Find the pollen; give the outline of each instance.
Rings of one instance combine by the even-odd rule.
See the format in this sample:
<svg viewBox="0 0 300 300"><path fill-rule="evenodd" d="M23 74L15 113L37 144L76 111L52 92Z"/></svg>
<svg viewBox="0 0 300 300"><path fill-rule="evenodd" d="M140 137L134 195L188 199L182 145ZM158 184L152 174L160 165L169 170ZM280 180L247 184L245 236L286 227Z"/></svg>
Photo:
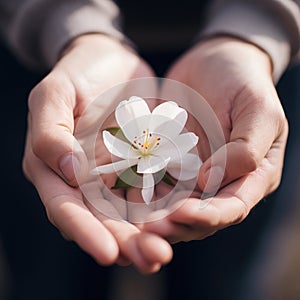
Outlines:
<svg viewBox="0 0 300 300"><path fill-rule="evenodd" d="M138 137L136 136L134 137L133 144L136 148L139 153L143 156L151 155L156 148L160 145L159 141L162 139L159 137L155 137L155 133L154 135L151 131L150 133L148 129L142 131L142 135Z"/></svg>

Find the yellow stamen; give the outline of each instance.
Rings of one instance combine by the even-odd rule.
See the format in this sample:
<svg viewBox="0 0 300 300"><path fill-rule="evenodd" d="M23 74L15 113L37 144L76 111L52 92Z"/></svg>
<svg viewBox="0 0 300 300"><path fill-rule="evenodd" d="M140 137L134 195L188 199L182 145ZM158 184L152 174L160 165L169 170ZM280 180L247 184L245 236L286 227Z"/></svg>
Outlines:
<svg viewBox="0 0 300 300"><path fill-rule="evenodd" d="M134 138L133 144L138 145L139 151L141 154L142 155L148 155L152 154L150 152L154 150L158 147L160 143L159 142L161 138L159 137L153 137L153 134L149 132L149 129L147 129L143 131L143 136L141 137L143 141L142 142L138 142L137 137Z"/></svg>

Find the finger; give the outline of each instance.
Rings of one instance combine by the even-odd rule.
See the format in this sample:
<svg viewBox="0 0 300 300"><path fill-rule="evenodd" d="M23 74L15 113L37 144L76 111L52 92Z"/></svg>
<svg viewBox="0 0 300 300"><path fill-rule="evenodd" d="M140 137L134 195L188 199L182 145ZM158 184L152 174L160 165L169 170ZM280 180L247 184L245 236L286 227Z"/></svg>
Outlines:
<svg viewBox="0 0 300 300"><path fill-rule="evenodd" d="M152 232L159 234L162 236L169 237L175 242L196 239L202 239L213 234L217 231L228 226L238 223L245 219L249 212L257 203L261 199L278 187L280 180L284 156L285 143L287 136L287 127L281 136L275 141L268 153L261 163L259 168L247 175L221 189L215 197L204 200L197 198L190 198L185 201L182 201L182 205L165 219L144 224L143 229Z"/></svg>
<svg viewBox="0 0 300 300"><path fill-rule="evenodd" d="M136 226L143 231L153 232L154 233L165 238L169 243L176 243L182 241L188 241L198 239L199 233L187 224L181 223L181 224L175 221L170 220L169 216L175 211L180 209L184 202L188 200L186 199L192 197L200 198L200 191L194 191L189 188L182 189L177 185L176 190L170 191L168 186L164 184L159 184L156 190L156 195L165 194L165 187L169 191L168 195L160 204L155 206L155 209L151 212L144 218L143 223L136 223Z"/></svg>
<svg viewBox="0 0 300 300"><path fill-rule="evenodd" d="M126 191L127 209L127 220L142 229L144 223L163 218L170 213L170 209L174 209L173 202L178 202L180 197L175 199L174 193L178 193L179 188L181 185L177 183L177 188L175 192L174 187L160 180L155 186L153 198L149 204L145 204L145 202L142 196L141 188L131 188ZM190 186L187 183L186 186L181 187L186 189Z"/></svg>
<svg viewBox="0 0 300 300"><path fill-rule="evenodd" d="M210 224L201 223L201 226L197 226L199 222L199 219L195 219L194 216L189 213L189 208L192 202L196 202L199 209L200 201L199 193L196 192L187 194L182 192L179 192L174 194L167 208L165 208L163 213L159 211L154 212L149 218L149 221L144 223L142 227L139 225L142 230L152 232L164 237L171 243L175 243L183 241L188 242L188 241L201 239L214 233L214 230L212 230ZM209 213L206 218L211 222L213 222L213 213Z"/></svg>
<svg viewBox="0 0 300 300"><path fill-rule="evenodd" d="M207 235L207 231L202 234L203 230L201 231L183 223L179 223L175 220L169 218L165 218L152 222L148 222L143 225L143 231L154 233L165 238L170 244L174 244L180 242L187 242L193 240L197 240Z"/></svg>
<svg viewBox="0 0 300 300"><path fill-rule="evenodd" d="M48 218L54 225L62 231L64 235L78 244L82 249L93 257L99 264L108 265L115 263L118 257L118 246L114 238L111 234L89 211L82 203L82 199L78 199L73 195L67 195L58 196L57 198L50 199L49 203L46 207Z"/></svg>
<svg viewBox="0 0 300 300"><path fill-rule="evenodd" d="M164 265L170 262L172 258L172 253L173 255L172 249L169 243L158 236L150 233L144 232L142 232L137 238L137 245L139 249L143 254L145 259L149 262L154 261L160 262L160 264ZM156 247L157 244L160 247Z"/></svg>
<svg viewBox="0 0 300 300"><path fill-rule="evenodd" d="M27 176L35 186L45 207L49 219L61 232L69 240L73 240L85 251L89 254L99 263L105 265L114 263L118 257L119 253L119 249L117 243L114 238L110 233L91 213L84 204L80 190L73 188L68 185L58 176L33 154L30 141L30 131L28 131L28 136L26 141L25 154L23 162L23 167Z"/></svg>
<svg viewBox="0 0 300 300"><path fill-rule="evenodd" d="M32 176L34 185L35 185L44 204L50 221L70 239L76 242L80 247L94 258L99 264L108 265L114 263L118 257L119 252L117 243L114 238L106 228L92 214L83 203L80 191L67 185L54 173L48 168L40 162L36 162L32 166L38 174L38 176Z"/></svg>
<svg viewBox="0 0 300 300"><path fill-rule="evenodd" d="M74 140L73 134L74 124L74 117L73 110L75 106L75 93L74 88L70 82L58 74L44 78L42 82L33 89L29 98L29 108L32 126L31 125L32 147L35 154L39 158L58 174L68 183L72 185L76 185L76 181L74 168L79 168L80 164L80 158L73 152Z"/></svg>
<svg viewBox="0 0 300 300"><path fill-rule="evenodd" d="M284 151L284 145L285 135L282 135L274 144L268 154L263 160L259 168L245 176L225 187L213 198L205 200L193 199L188 199L181 208L170 215L170 220L186 224L193 227L209 228L213 231L219 230L230 225L240 223L248 214L253 207L264 197L278 186L283 163Z"/></svg>
<svg viewBox="0 0 300 300"><path fill-rule="evenodd" d="M199 186L205 193L215 193L222 187L238 178L243 176L255 170L259 165L261 161L266 154L265 148L261 153L259 149L254 147L254 140L248 140L240 139L228 143L220 148L207 160L203 164L200 169L198 179ZM268 146L272 146L269 143Z"/></svg>
<svg viewBox="0 0 300 300"><path fill-rule="evenodd" d="M131 261L130 261L122 255L120 253L119 257L116 262L119 266L128 266L132 264Z"/></svg>
<svg viewBox="0 0 300 300"><path fill-rule="evenodd" d="M261 92L249 95L245 92L238 96L242 99L234 106L232 113L232 129L229 142L218 150L201 166L199 174L199 184L200 188L208 192L216 191L220 186L224 186L232 181L257 169L261 162L268 152L274 142L283 131L286 123L285 117L276 92L270 87L271 92L266 95L261 95Z"/></svg>
<svg viewBox="0 0 300 300"><path fill-rule="evenodd" d="M155 209L155 202L150 202L150 204L146 205L143 199L141 191L141 188L136 188L132 187L134 188L127 189L126 193L127 209L127 220L132 223L142 223L146 220L148 215Z"/></svg>
<svg viewBox="0 0 300 300"><path fill-rule="evenodd" d="M123 220L123 221L108 218L92 207L89 207L93 213L106 227L114 236L119 246L121 255L126 259L134 264L141 273L154 273L158 271L163 264L167 263L172 255L172 249L166 246L166 241L162 238L151 234L144 236L136 226ZM149 243L149 240L155 240L155 243ZM154 255L148 255L153 251ZM140 245L145 241L146 241L144 245Z"/></svg>
<svg viewBox="0 0 300 300"><path fill-rule="evenodd" d="M167 219L145 224L144 229L145 230L164 236L172 243L176 243L182 241L201 240L213 234L217 231L225 227L238 223L245 218L249 211L244 202L235 195L224 195L221 193L216 197L205 201L195 198L188 198L181 207L173 213L169 215ZM242 185L241 183L244 179L240 179L233 184L237 185Z"/></svg>

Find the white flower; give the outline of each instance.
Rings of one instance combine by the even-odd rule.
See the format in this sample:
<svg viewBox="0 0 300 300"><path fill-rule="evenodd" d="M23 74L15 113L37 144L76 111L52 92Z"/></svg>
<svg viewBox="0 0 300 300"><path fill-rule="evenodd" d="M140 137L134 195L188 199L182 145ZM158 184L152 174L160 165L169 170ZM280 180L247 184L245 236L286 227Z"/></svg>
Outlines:
<svg viewBox="0 0 300 300"><path fill-rule="evenodd" d="M193 133L189 132L185 133L181 133L187 121L187 113L184 109L179 107L175 102L165 102L159 105L151 112L146 102L140 97L133 96L128 100L121 101L116 109L115 114L116 120L122 131L129 143L114 136L108 131L103 131L103 141L110 153L123 159L115 162L97 167L90 172L93 174L105 174L120 171L136 165L138 173L143 175L143 179L142 196L146 204L149 204L153 196L155 184L153 174L165 169L170 175L179 180L189 180L196 177L201 164L200 158L196 155L188 152L198 143L198 137Z"/></svg>

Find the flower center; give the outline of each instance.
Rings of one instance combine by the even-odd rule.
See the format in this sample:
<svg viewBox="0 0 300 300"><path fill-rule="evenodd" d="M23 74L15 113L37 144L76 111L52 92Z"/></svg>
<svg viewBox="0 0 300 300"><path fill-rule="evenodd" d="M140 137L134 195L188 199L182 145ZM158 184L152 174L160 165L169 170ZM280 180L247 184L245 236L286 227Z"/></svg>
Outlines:
<svg viewBox="0 0 300 300"><path fill-rule="evenodd" d="M149 129L147 129L143 131L142 135L138 137L136 135L134 138L133 145L142 156L147 156L152 154L154 150L156 150L160 144L160 142L158 142L162 139L160 137L156 137L152 134L154 133L149 132Z"/></svg>

